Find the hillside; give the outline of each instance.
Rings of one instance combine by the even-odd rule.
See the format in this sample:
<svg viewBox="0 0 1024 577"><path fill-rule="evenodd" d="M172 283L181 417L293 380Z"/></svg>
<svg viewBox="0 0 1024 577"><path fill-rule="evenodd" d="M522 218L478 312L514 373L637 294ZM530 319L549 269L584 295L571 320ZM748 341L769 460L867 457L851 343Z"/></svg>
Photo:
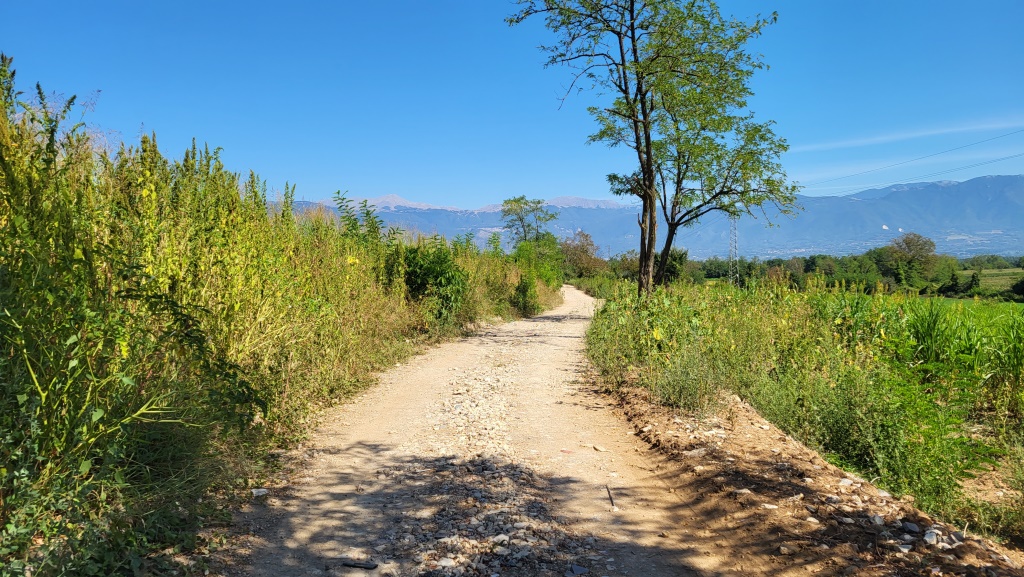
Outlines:
<svg viewBox="0 0 1024 577"><path fill-rule="evenodd" d="M765 219L743 218L739 224L739 247L742 255L762 258L820 253L851 254L888 243L904 231L913 231L933 239L939 252L962 256L985 253L1019 254L1024 246L1024 175L981 177L962 182L947 181L898 185L834 197L797 197L803 210L794 217L769 216L773 226L767 228ZM548 202L560 214L552 227L557 236L568 236L580 229L590 233L604 254L617 254L637 247L636 206L563 196ZM392 196L371 200L387 225L429 234L438 233L448 237L470 233L481 243L493 232L503 230L499 206L493 205L472 211L413 203ZM693 257L725 256L728 249L728 221L720 215L710 215L696 227L682 231L676 245L688 249Z"/></svg>

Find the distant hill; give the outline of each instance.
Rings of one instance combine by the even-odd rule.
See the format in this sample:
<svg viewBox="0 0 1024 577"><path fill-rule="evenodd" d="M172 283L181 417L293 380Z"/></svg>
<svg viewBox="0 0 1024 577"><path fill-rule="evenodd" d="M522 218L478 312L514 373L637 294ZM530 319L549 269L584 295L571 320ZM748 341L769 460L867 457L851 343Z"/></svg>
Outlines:
<svg viewBox="0 0 1024 577"><path fill-rule="evenodd" d="M742 256L765 258L822 253L839 255L859 253L886 244L904 232L915 232L935 240L938 252L963 256L984 253L1024 255L1024 175L981 177L962 182L947 181L898 185L836 197L798 197L798 204L805 209L793 217L772 216L773 228L766 228L764 219L742 218L739 223L739 246ZM553 233L563 238L581 229L591 235L604 254L617 254L638 247L637 207L612 201L562 197L550 200L549 205L560 214L552 224ZM389 225L426 234L438 233L450 237L471 232L481 244L491 233L503 231L498 204L475 210L464 210L413 203L394 196L368 201L377 206L379 216ZM693 228L681 230L676 245L688 249L695 259L728 254L729 225L726 217L712 213Z"/></svg>

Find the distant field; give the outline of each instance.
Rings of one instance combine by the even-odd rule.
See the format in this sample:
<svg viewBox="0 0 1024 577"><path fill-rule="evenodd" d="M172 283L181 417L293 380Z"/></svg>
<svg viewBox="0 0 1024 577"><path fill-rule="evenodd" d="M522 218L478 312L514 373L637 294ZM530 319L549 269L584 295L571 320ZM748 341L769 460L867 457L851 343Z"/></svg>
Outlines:
<svg viewBox="0 0 1024 577"><path fill-rule="evenodd" d="M941 298L942 301L954 307L959 307L965 311L970 311L980 319L986 319L990 320L998 316L1012 313L1016 313L1024 309L1024 303L1010 302L999 302L988 299L982 299L976 300L969 298Z"/></svg>
<svg viewBox="0 0 1024 577"><path fill-rule="evenodd" d="M1013 268L1009 269L990 269L981 271L981 284L982 288L998 290L1003 290L1007 289L1019 279L1024 276L1024 269L1018 268ZM973 271L967 270L960 273L962 279L969 279Z"/></svg>

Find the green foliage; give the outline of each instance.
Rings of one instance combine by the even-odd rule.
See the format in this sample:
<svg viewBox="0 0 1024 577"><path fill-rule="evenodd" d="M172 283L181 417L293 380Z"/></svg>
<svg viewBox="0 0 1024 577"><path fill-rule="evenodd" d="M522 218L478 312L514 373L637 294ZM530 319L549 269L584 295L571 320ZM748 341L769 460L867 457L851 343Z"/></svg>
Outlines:
<svg viewBox="0 0 1024 577"><path fill-rule="evenodd" d="M563 267L564 257L558 242L552 233L543 233L537 240L520 242L516 247L511 256L521 269L528 272L544 283L550 288L555 289L561 286L564 280L564 274Z"/></svg>
<svg viewBox="0 0 1024 577"><path fill-rule="evenodd" d="M564 260L563 268L564 274L569 278L574 279L594 276L607 269L607 263L597 256L597 247L590 235L581 230L570 237L564 239L558 244Z"/></svg>
<svg viewBox="0 0 1024 577"><path fill-rule="evenodd" d="M544 201L540 199L527 200L525 195L512 198L504 200L502 204L501 213L505 223L505 227L512 235L513 245L517 245L523 242L538 242L545 231L545 224L557 219L558 213L544 208Z"/></svg>
<svg viewBox="0 0 1024 577"><path fill-rule="evenodd" d="M74 101L54 106L38 88L38 106L20 102L9 57L0 58L0 434L0 575L100 575L145 573L160 549L192 547L203 520L224 516L211 496L245 489L267 448L300 439L310 428L317 409L340 401L370 381L371 372L409 354L424 328L441 335L480 315L509 314L520 270L502 255L480 255L465 238L450 246L438 238L407 246L398 231L385 231L371 208L337 197L338 211L294 212L295 187L286 184L280 204L268 203L266 184L252 172L244 182L222 165L219 151L191 144L179 161L164 157L152 136L112 154L99 153L82 130L62 124Z"/></svg>
<svg viewBox="0 0 1024 577"><path fill-rule="evenodd" d="M417 245L407 249L405 256L405 282L410 298L424 302L426 309L431 317L430 327L434 329L450 329L455 327L460 319L468 288L468 278L466 272L459 267L453 247L449 246L443 238L435 236L427 239L421 239Z"/></svg>
<svg viewBox="0 0 1024 577"><path fill-rule="evenodd" d="M979 268L965 275L962 262L951 256L935 254L933 241L913 233L907 233L894 240L890 245L874 248L861 255L835 256L821 254L787 259L774 258L763 261L740 259L741 284L756 278L770 278L772 282L784 282L795 288L804 289L812 278L820 278L829 287L855 288L866 293L905 291L926 295L940 295L952 298L969 298L976 297L1015 300L1024 295L1013 292L1013 284L1021 278L1022 270L1000 266L1010 263L1003 258L989 255L966 260L995 268ZM698 263L706 278L728 278L729 263L716 256Z"/></svg>
<svg viewBox="0 0 1024 577"><path fill-rule="evenodd" d="M672 248L667 255L660 255L657 265L658 269L662 271L661 279L663 283L668 284L684 279L693 282L697 280L694 273L701 270L698 268L690 267L689 262L688 251ZM703 274L700 274L700 279L703 279Z"/></svg>
<svg viewBox="0 0 1024 577"><path fill-rule="evenodd" d="M978 255L963 259L959 262L960 266L963 270L976 270L995 269L1000 270L1014 267L1006 257L999 255Z"/></svg>
<svg viewBox="0 0 1024 577"><path fill-rule="evenodd" d="M522 275L516 286L513 298L513 305L519 313L525 316L532 316L537 314L542 310L537 289L537 278L531 273L528 272Z"/></svg>
<svg viewBox="0 0 1024 577"><path fill-rule="evenodd" d="M563 65L575 72L573 84L584 79L607 100L588 109L599 125L589 141L630 148L635 153L637 165L630 172L607 176L612 193L638 196L641 202L637 291L648 295L654 288L659 198L670 227L664 250L667 256L676 228L697 222L701 216L715 210L736 214L770 203L788 212L795 201L795 187L786 184L778 158L787 149L785 141L775 136L769 123L756 123L750 113L741 112L752 92L748 85L754 72L765 65L745 46L776 18L756 18L750 23L724 17L716 3L710 0L683 3L676 0L654 0L640 4L623 0L596 3L584 0L517 0L521 10L507 19L511 25L539 15L556 37L555 45L542 47L549 54L548 65Z"/></svg>
<svg viewBox="0 0 1024 577"><path fill-rule="evenodd" d="M1019 297L1024 297L1024 277L1022 277L1010 286L1010 292Z"/></svg>
<svg viewBox="0 0 1024 577"><path fill-rule="evenodd" d="M575 286L589 295L595 298L602 299L607 299L615 295L618 288L622 282L621 278L614 276L610 273L577 279L572 282Z"/></svg>
<svg viewBox="0 0 1024 577"><path fill-rule="evenodd" d="M631 250L627 252L611 257L608 262L610 271L614 277L628 280L637 281L639 274L639 253L635 250Z"/></svg>
<svg viewBox="0 0 1024 577"><path fill-rule="evenodd" d="M986 516L989 525L1007 536L1024 536L1024 525L1004 507L971 503L960 490L960 482L1005 452L1019 451L1021 439L1016 435L1024 421L1024 391L1021 380L1024 352L1024 312L996 306L954 304L941 300L824 289L821 281L812 279L803 293L779 283L755 283L743 290L719 283L711 286L674 285L640 302L629 286L619 288L599 311L588 334L588 354L594 363L612 382L638 384L649 387L667 403L697 412L713 410L724 390L739 394L783 429L826 454L833 462L860 472L896 493L912 493L922 507L962 522Z"/></svg>

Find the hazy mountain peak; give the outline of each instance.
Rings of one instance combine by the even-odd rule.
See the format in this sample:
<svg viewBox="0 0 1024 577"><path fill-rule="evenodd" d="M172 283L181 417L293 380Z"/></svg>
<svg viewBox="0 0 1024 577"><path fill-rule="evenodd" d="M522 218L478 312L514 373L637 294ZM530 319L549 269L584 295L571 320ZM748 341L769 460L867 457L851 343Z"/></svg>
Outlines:
<svg viewBox="0 0 1024 577"><path fill-rule="evenodd" d="M846 198L851 198L860 200L875 199L883 198L894 192L904 192L926 188L934 186L941 187L947 187L959 185L960 181L944 180L942 181L907 183L897 184L882 188L865 190L845 195Z"/></svg>
<svg viewBox="0 0 1024 577"><path fill-rule="evenodd" d="M625 207L626 205L613 200L599 200L573 196L559 196L546 201L545 205L561 208L589 208L612 209Z"/></svg>
<svg viewBox="0 0 1024 577"><path fill-rule="evenodd" d="M379 210L393 210L397 208L427 209L460 210L454 207L432 205L432 204L410 201L404 198L394 194L387 195L370 199L366 199L368 204L375 207Z"/></svg>

